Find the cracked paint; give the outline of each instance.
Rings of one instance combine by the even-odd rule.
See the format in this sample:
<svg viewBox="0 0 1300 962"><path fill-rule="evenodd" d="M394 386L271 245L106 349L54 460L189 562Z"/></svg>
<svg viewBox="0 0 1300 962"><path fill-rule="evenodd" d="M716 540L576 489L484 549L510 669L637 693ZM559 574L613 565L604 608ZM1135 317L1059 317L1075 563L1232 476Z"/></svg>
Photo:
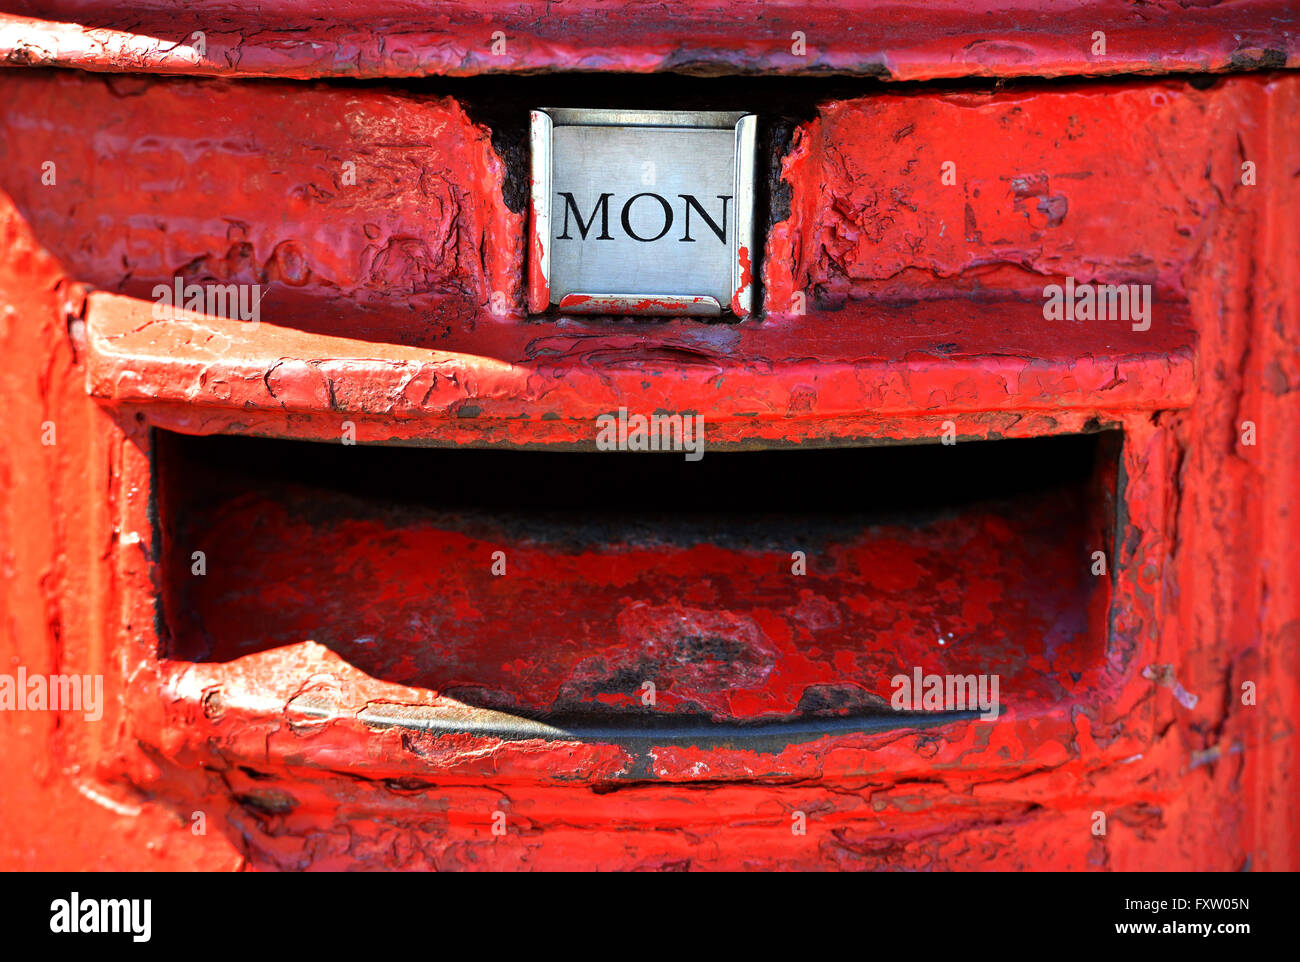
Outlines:
<svg viewBox="0 0 1300 962"><path fill-rule="evenodd" d="M137 186L89 193L89 163L113 143L69 145L68 191L104 214L102 228L35 197L30 164L0 169L0 350L0 388L13 429L0 450L0 649L30 670L104 674L104 722L16 712L0 724L0 801L11 836L0 861L13 868L702 868L1295 869L1294 818L1300 578L1296 451L1300 449L1300 319L1289 279L1300 180L1267 174L1249 191L1238 184L1243 153L1267 172L1300 170L1293 120L1300 108L1294 76L1232 77L1205 91L1166 82L977 96L965 93L825 104L786 157L792 216L771 233L763 266L770 315L716 334L693 322L494 324L484 313L491 278L518 278L523 227L506 213L487 141L451 104L378 99L361 114L394 123L441 117L463 151L445 161L462 180L403 179L400 204L370 194L351 248L302 213L323 200L283 189L230 195L237 230L169 203L151 211L180 226L176 250L129 214L153 194ZM588 445L595 416L620 406L708 413L711 444L758 447L933 440L950 420L960 441L1120 429L1115 482L1082 495L1112 526L1110 595L1076 595L1049 532L1066 502L855 536L842 530L839 563L862 566L858 600L816 576L786 604L752 602L773 551L702 541L615 557L581 545L558 553L520 539L520 562L551 569L553 597L607 604L609 631L556 651L464 651L442 664L418 644L434 616L467 623L486 614L473 574L442 608L420 605L403 576L446 527L368 522L341 511L312 525L265 489L214 502L206 527L240 565L194 590L220 659L211 659L157 604L177 570L158 530L156 429L333 441L344 415L356 415L359 440L544 447ZM1008 671L1047 703L999 718L748 745L511 739L421 730L431 714L507 691L541 706L621 697L622 671L678 669L680 692L718 718L877 709L882 652L894 643L962 658L967 632L992 632L1016 598L1054 598L1086 614L1073 636L1030 620L1032 643L1001 645ZM1044 325L1039 303L1011 297L1027 283L1092 264L1099 276L1146 270L1169 296L1152 331ZM16 72L0 79L10 92L1 123L32 117L39 147L91 125L77 92L118 118L128 101L189 102L197 85L135 79L115 94L97 77ZM149 323L149 303L126 288L120 254L142 270L265 271L274 287L255 330L211 317ZM934 160L948 122L1026 162L1007 172L966 151L981 193L906 180ZM260 518L283 550L248 558L227 518ZM377 607L350 606L336 550L361 544L358 582ZM847 131L875 143L907 189L883 190ZM522 598L514 627L569 641L537 598ZM432 209L388 237L419 236L417 245L379 243L388 217L424 196ZM403 340L409 284L431 284L426 327ZM671 556L693 579L664 599L644 572ZM409 643L394 652L366 612L401 610ZM987 43L966 52L995 72L1024 59L1025 51ZM882 646L853 647L836 630L857 620L875 624ZM954 608L923 611L911 589L935 578ZM1062 144L1036 142L1015 109L1055 122ZM333 579L337 611L312 619L310 590ZM265 606L246 630L232 604L241 584ZM1109 136L1129 122L1168 125L1162 141ZM1198 697L1188 706L1141 674L1147 665ZM5 137L6 158L40 158L28 142ZM1041 552L1002 574L995 562L1037 545ZM285 96L211 85L204 97ZM1089 195L1084 172L1127 187ZM793 315L781 298L807 289L807 314ZM640 578L637 600L622 602L618 578ZM294 91L323 111L338 92ZM891 565L871 552L884 542L911 564ZM1109 813L1107 837L1088 831L1094 810ZM42 445L39 425L57 423L59 443ZM207 814L208 836L189 831L194 811ZM807 836L790 833L793 812L808 816ZM1241 443L1242 420L1258 426L1257 443ZM964 241L967 203L980 240ZM243 45L246 69L268 54ZM216 160L199 165L222 185Z"/></svg>
<svg viewBox="0 0 1300 962"><path fill-rule="evenodd" d="M292 77L389 77L537 72L547 70L764 74L849 74L897 81L961 77L1042 77L1238 70L1296 66L1295 9L1281 0L1205 5L1102 0L1055 5L1044 15L1041 0L972 4L958 0L930 0L883 8L869 0L843 0L832 7L809 8L773 0L754 0L741 18L727 0L684 0L668 9L655 0L626 0L616 5L589 0L553 4L532 0L488 10L470 0L441 0L384 7L383 16L352 0L281 0L263 14L232 6L217 23L180 0L137 0L127 11L115 0L28 0L16 15L0 16L0 58L13 65L53 65L144 73ZM206 31L202 56L189 42L194 29ZM1097 29L1107 34L1106 51L1095 50L1090 38ZM806 34L805 50L796 52L790 41L795 30ZM493 46L496 30L508 37L505 57ZM1153 37L1177 36L1156 56Z"/></svg>

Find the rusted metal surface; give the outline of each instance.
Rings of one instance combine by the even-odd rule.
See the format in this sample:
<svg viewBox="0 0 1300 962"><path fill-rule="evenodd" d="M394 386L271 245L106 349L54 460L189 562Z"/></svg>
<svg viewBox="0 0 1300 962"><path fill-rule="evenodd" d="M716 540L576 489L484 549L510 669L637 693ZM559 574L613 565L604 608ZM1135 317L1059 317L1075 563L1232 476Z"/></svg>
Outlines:
<svg viewBox="0 0 1300 962"><path fill-rule="evenodd" d="M73 66L81 69L167 74L300 77L389 77L563 70L644 72L825 74L835 72L908 81L940 78L1130 74L1295 67L1297 55L1297 10L1285 0L1245 0L1214 4L1112 0L966 2L962 0L916 0L888 5L861 0L816 5L758 0L739 6L727 0L685 0L667 5L651 0L481 3L468 0L387 4L377 10L371 2L290 0L210 9L175 0L145 0L126 7L115 0L10 0L11 16L0 17L0 57L12 64Z"/></svg>
<svg viewBox="0 0 1300 962"><path fill-rule="evenodd" d="M395 92L16 71L1 75L0 389L15 428L0 452L0 646L27 670L102 673L108 698L102 720L48 712L0 712L2 863L12 867L405 867L1296 868L1297 643L1300 639L1300 308L1289 276L1297 251L1300 85L1289 73L1226 78L1205 90L1180 81L848 99L819 105L784 159L791 214L767 236L761 265L765 314L738 325L523 319L524 215L505 204L509 173L457 102ZM356 496L309 472L284 485L255 454L203 455L216 433L334 442L349 419L361 444L331 449L365 475L368 440L565 449L593 446L595 418L618 408L706 413L711 465L724 448L936 441L951 426L959 453L974 440L1120 430L1122 451L1017 503L983 503L937 516L832 525L797 579L775 524L762 541L627 533L627 517L656 509L644 493L599 540L503 518L502 510L434 512L439 493L482 488L459 462L396 459ZM870 717L890 664L1005 671L1006 716L923 727L843 730L842 719ZM1152 326L1046 321L1037 290L1064 275L1153 285ZM153 317L150 289L177 277L266 284L260 324L207 316ZM597 713L635 708L643 673L665 679L655 710L705 732L619 741ZM1041 38L1023 55L987 48L987 72L1057 72ZM534 721L577 712L589 727L501 731L490 711ZM815 505L833 479L810 477L771 492L773 503ZM826 737L737 737L744 722L814 724ZM1205 70L1225 64L1235 41L1187 33ZM424 490L425 508L399 511L385 494L387 482ZM663 65L651 36L623 70ZM1089 573L1091 544L1108 545L1109 581ZM192 542L209 545L208 574L186 574ZM870 475L846 479L866 503L881 496ZM359 158L355 193L334 179L350 156ZM1186 10L1189 22L1260 8ZM57 161L58 184L40 184L46 159ZM1090 832L1096 810L1111 820L1106 837ZM490 574L497 547L510 568Z"/></svg>

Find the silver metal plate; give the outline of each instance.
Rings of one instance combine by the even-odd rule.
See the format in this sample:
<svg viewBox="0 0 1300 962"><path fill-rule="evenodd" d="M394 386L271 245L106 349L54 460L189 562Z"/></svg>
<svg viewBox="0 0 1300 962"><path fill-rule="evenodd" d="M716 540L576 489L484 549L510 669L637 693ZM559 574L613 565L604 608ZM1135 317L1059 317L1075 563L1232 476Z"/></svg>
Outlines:
<svg viewBox="0 0 1300 962"><path fill-rule="evenodd" d="M751 304L755 116L734 112L637 111L540 109L532 112L532 205L530 257L530 309L540 313L555 305L567 313L658 315L748 315Z"/></svg>

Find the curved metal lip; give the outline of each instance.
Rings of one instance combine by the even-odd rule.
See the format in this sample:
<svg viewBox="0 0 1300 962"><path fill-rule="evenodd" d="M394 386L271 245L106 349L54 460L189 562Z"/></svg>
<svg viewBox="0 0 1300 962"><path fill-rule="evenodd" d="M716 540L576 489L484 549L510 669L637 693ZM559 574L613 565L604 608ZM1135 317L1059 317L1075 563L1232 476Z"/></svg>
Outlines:
<svg viewBox="0 0 1300 962"><path fill-rule="evenodd" d="M533 718L487 709L469 708L459 711L428 707L372 703L354 717L371 728L400 728L436 736L466 735L512 741L536 740L602 744L632 744L640 747L682 745L760 750L841 735L868 734L936 727L981 718L979 710L940 712L903 712L845 716L812 717L752 722L714 722L705 716L629 714L624 716L569 718Z"/></svg>
<svg viewBox="0 0 1300 962"><path fill-rule="evenodd" d="M721 316L721 306L715 297L704 295L676 295L572 292L561 298L558 306L561 313L628 315L644 314L646 309L637 305L651 305L655 316Z"/></svg>

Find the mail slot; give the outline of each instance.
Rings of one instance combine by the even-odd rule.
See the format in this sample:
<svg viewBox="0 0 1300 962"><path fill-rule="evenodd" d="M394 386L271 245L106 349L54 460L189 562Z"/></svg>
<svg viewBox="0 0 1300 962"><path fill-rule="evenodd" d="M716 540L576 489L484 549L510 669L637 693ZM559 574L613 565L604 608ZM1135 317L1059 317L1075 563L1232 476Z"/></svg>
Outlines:
<svg viewBox="0 0 1300 962"><path fill-rule="evenodd" d="M633 778L658 745L797 745L836 734L932 724L946 711L892 706L900 673L995 677L994 701L949 707L950 716L1025 719L1094 701L1104 675L1105 619L1112 583L1078 562L1111 545L1119 437L1106 432L1046 439L800 452L718 452L695 464L673 456L374 448L163 434L157 439L158 497L169 657L205 673L227 663L251 666L273 652L311 641L371 678L437 693L436 707L406 726L466 738L616 744L630 756L626 769L610 780ZM772 774L801 774L796 756L777 753L759 764ZM832 476L857 479L807 498L803 485ZM572 777L571 763L557 753L549 778ZM227 686L223 698L238 704L240 686ZM495 763L504 771L511 754L502 747Z"/></svg>

